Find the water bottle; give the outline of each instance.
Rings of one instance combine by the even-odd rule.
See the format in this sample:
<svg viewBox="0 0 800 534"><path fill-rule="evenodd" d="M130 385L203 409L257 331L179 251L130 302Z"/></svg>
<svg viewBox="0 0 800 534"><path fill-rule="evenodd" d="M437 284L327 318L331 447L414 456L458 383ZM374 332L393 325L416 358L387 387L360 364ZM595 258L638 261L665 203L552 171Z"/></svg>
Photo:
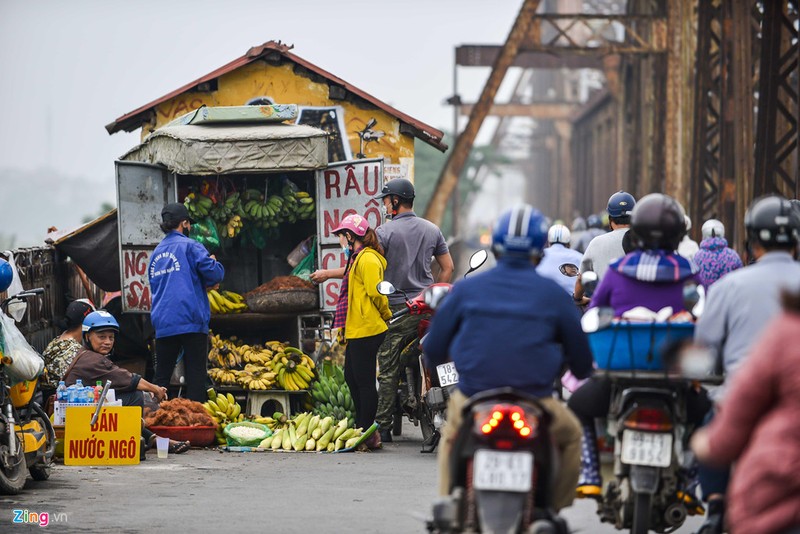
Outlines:
<svg viewBox="0 0 800 534"><path fill-rule="evenodd" d="M59 402L68 402L67 392L67 388L63 380L59 382L56 392L56 397Z"/></svg>
<svg viewBox="0 0 800 534"><path fill-rule="evenodd" d="M84 403L82 395L83 391L83 385L81 379L77 379L75 385L75 389L72 396L70 398L70 403Z"/></svg>
<svg viewBox="0 0 800 534"><path fill-rule="evenodd" d="M67 389L67 402L70 403L74 403L76 399L76 392L77 388L75 384L71 384Z"/></svg>
<svg viewBox="0 0 800 534"><path fill-rule="evenodd" d="M86 386L84 389L85 396L85 400L83 401L87 403L87 404L91 404L95 402L95 392L94 387L90 386Z"/></svg>

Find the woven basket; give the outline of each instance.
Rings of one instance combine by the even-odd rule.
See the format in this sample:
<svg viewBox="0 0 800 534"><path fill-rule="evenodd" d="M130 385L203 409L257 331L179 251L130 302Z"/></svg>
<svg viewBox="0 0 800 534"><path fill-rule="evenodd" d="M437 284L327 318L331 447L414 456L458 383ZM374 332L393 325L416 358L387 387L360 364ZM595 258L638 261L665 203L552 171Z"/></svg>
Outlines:
<svg viewBox="0 0 800 534"><path fill-rule="evenodd" d="M269 292L249 293L245 295L245 300L250 311L258 313L276 313L302 311L319 308L319 294L317 289L299 289L288 289Z"/></svg>

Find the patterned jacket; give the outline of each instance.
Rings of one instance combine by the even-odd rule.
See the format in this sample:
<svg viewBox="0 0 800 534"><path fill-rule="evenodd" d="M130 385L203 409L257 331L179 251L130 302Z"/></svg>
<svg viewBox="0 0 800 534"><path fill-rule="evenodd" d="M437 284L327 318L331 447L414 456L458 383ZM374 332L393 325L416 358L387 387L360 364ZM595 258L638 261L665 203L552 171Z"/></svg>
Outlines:
<svg viewBox="0 0 800 534"><path fill-rule="evenodd" d="M694 256L693 260L699 270L698 275L700 282L706 290L715 282L724 275L743 266L741 259L733 249L729 248L726 239L719 237L711 237L703 240L700 245L700 249Z"/></svg>

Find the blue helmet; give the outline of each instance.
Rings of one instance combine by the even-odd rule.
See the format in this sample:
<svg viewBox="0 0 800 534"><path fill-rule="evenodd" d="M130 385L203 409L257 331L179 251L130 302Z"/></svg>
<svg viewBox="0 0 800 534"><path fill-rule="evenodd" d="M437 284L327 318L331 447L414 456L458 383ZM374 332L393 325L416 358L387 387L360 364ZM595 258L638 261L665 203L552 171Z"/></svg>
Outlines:
<svg viewBox="0 0 800 534"><path fill-rule="evenodd" d="M90 332L95 331L113 330L115 333L119 333L119 325L116 319L108 312L104 310L98 310L87 315L84 319L82 325L82 331L84 336Z"/></svg>
<svg viewBox="0 0 800 534"><path fill-rule="evenodd" d="M548 228L548 221L541 212L529 205L520 205L502 214L495 223L492 233L492 249L496 254L535 257L540 256L547 240Z"/></svg>
<svg viewBox="0 0 800 534"><path fill-rule="evenodd" d="M11 265L4 259L0 258L0 292L6 291L11 284L13 280L13 271Z"/></svg>
<svg viewBox="0 0 800 534"><path fill-rule="evenodd" d="M603 223L602 219L599 215L595 214L588 215L587 222L588 228L598 228L598 229L603 227Z"/></svg>
<svg viewBox="0 0 800 534"><path fill-rule="evenodd" d="M611 196L608 201L607 210L609 217L614 218L626 217L631 215L636 202L632 195L623 191L619 191Z"/></svg>

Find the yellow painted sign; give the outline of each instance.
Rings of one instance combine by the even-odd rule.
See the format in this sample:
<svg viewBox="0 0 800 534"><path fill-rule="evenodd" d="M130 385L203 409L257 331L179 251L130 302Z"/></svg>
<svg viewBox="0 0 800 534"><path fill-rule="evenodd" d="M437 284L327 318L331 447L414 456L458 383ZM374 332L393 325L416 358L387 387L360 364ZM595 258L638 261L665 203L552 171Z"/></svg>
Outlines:
<svg viewBox="0 0 800 534"><path fill-rule="evenodd" d="M291 63L276 66L263 61L255 61L219 77L215 90L204 92L192 91L181 94L156 106L154 121L142 127L142 138L172 120L201 106L242 106L257 98L260 102L279 104L296 104L300 107L297 123L316 127L329 132L329 162L383 157L392 177L403 177L413 180L414 137L400 133L400 121L392 115L371 105L362 107L349 100L334 100L329 97L329 87L326 82L295 71Z"/></svg>
<svg viewBox="0 0 800 534"><path fill-rule="evenodd" d="M142 417L141 407L107 407L103 408L95 425L90 424L95 410L92 406L86 407L67 407L66 414L64 457L64 465L131 465L139 463L139 459Z"/></svg>

